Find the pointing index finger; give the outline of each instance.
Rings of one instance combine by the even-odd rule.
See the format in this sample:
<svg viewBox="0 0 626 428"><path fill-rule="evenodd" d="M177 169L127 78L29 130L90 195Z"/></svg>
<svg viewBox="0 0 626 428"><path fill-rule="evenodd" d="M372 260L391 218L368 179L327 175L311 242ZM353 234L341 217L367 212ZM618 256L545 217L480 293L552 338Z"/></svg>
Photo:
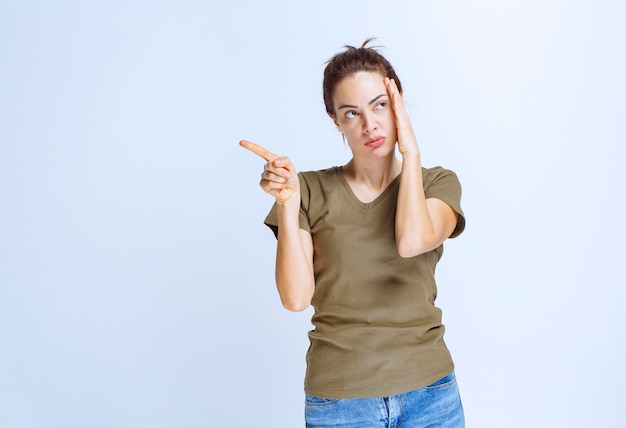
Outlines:
<svg viewBox="0 0 626 428"><path fill-rule="evenodd" d="M279 157L275 154L269 151L261 146L246 140L240 140L239 145L249 150L266 160L266 161L271 162Z"/></svg>

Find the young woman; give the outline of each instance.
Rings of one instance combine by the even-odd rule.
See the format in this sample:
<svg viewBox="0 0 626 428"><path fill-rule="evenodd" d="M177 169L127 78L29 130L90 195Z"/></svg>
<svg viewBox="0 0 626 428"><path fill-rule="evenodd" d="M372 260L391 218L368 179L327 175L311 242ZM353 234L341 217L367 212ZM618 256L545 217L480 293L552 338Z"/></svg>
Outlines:
<svg viewBox="0 0 626 428"><path fill-rule="evenodd" d="M324 71L323 96L327 112L351 149L352 159L345 165L322 170L297 173L291 161L244 140L240 144L267 159L260 185L264 191L275 197L275 203L265 221L277 236L276 282L282 303L288 310L301 311L311 305L315 308L307 358L305 416L307 427L464 427L464 415L454 373L453 361L443 339L444 327L441 322L441 311L434 304L437 292L434 273L445 240L459 235L464 230L465 220L460 206L461 188L455 173L440 167L423 168L415 134L404 106L400 81L391 65L377 50L368 46L369 40L358 48L348 46L329 60Z"/></svg>

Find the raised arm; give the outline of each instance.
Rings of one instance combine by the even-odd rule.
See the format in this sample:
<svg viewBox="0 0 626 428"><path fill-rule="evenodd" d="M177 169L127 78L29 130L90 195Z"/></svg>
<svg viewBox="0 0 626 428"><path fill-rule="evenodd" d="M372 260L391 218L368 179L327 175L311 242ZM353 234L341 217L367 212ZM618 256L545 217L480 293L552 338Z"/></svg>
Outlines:
<svg viewBox="0 0 626 428"><path fill-rule="evenodd" d="M245 140L241 140L240 145L267 160L259 185L267 193L275 197L278 217L278 231L275 278L282 305L287 309L293 311L302 311L310 305L314 289L313 260L313 247L311 234L299 228L300 196L300 184L295 167L287 157L280 157L260 146Z"/></svg>
<svg viewBox="0 0 626 428"><path fill-rule="evenodd" d="M450 206L438 199L432 198L426 199L423 186L421 158L415 134L404 106L404 101L394 81L385 77L385 83L395 115L398 141L398 149L402 156L402 167L395 223L396 243L400 257L412 257L426 252L438 247L449 237L454 230L457 220L457 214Z"/></svg>

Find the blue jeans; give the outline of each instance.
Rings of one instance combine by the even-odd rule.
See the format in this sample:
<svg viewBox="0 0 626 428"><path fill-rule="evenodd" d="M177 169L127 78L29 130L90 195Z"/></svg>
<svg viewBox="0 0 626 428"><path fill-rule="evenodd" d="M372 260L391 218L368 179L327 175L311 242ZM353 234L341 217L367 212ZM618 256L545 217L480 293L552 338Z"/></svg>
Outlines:
<svg viewBox="0 0 626 428"><path fill-rule="evenodd" d="M448 375L429 386L402 394L389 397L373 398L341 399L328 399L316 397L306 394L305 409L306 428L336 427L349 428L392 428L442 427L459 428L465 427L464 414L455 376L454 371Z"/></svg>

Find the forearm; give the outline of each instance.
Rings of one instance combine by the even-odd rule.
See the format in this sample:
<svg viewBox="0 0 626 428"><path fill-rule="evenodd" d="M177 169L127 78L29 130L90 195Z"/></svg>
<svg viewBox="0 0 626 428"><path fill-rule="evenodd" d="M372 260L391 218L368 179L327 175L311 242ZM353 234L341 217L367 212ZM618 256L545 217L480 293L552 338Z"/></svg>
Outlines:
<svg viewBox="0 0 626 428"><path fill-rule="evenodd" d="M303 234L299 227L298 210L278 205L278 228L279 232L278 237L276 260L276 282L281 301L284 307L292 311L300 311L306 309L310 304L314 289L314 279L312 261L312 243Z"/></svg>
<svg viewBox="0 0 626 428"><path fill-rule="evenodd" d="M397 249L401 257L413 257L438 247L452 232L456 223L457 215L446 203L434 198L426 199L423 184L421 160L418 144L401 96L394 81L386 78L385 83L393 105L398 136L398 147L403 159L396 213L395 228Z"/></svg>
<svg viewBox="0 0 626 428"><path fill-rule="evenodd" d="M438 240L426 200L423 186L421 162L419 153L404 156L400 181L395 224L396 242L399 253L402 257L412 257L430 250L436 246Z"/></svg>

